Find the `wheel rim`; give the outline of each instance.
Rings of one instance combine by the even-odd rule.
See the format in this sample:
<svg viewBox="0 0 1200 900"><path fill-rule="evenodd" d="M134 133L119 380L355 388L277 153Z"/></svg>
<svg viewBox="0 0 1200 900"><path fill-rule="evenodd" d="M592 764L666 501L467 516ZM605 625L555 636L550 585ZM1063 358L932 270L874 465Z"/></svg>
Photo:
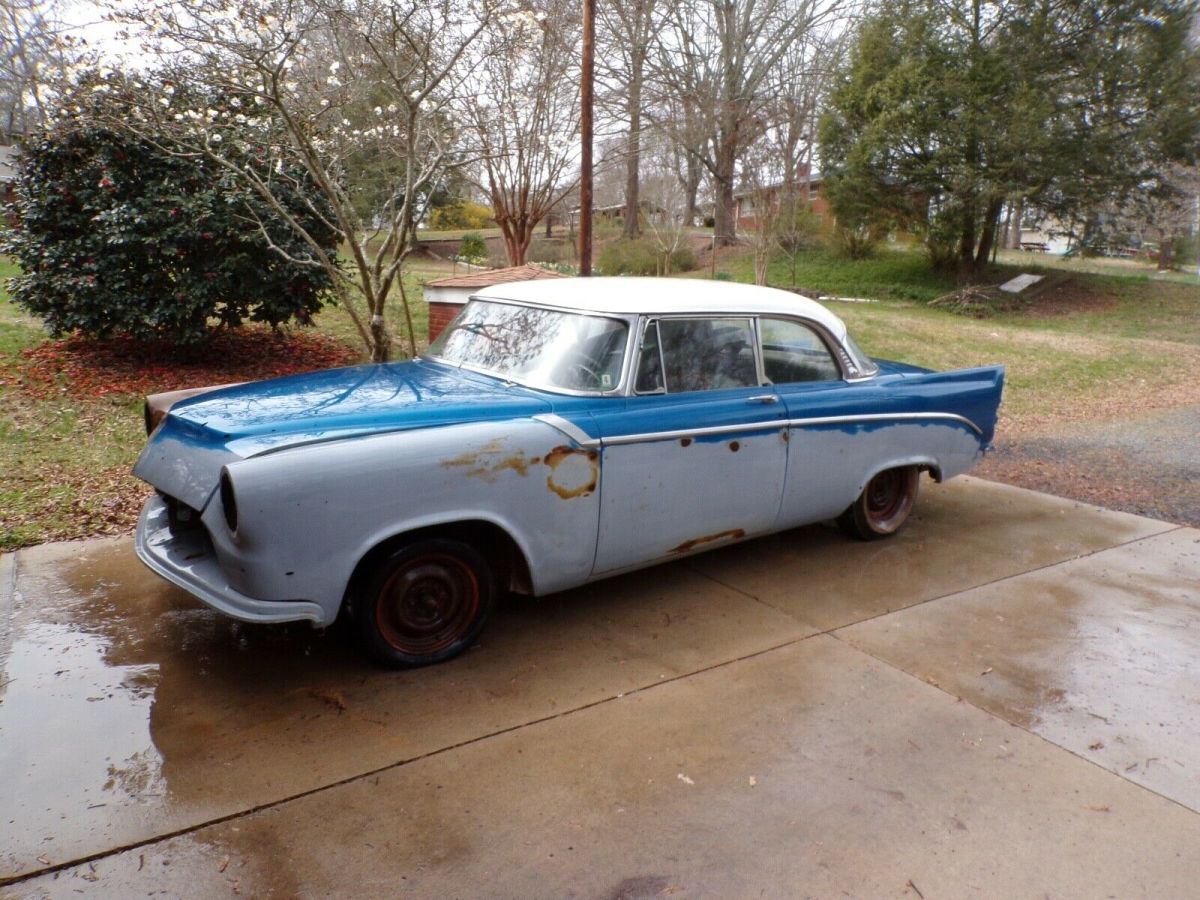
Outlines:
<svg viewBox="0 0 1200 900"><path fill-rule="evenodd" d="M912 503L912 493L910 487L912 479L908 470L894 469L880 473L872 479L867 488L864 507L869 523L876 530L882 532L891 531L904 520Z"/></svg>
<svg viewBox="0 0 1200 900"><path fill-rule="evenodd" d="M395 651L416 656L437 653L447 648L466 634L477 617L480 609L479 585L470 567L452 555L431 554L414 558L396 570L381 587L376 601L376 620L380 634Z"/></svg>

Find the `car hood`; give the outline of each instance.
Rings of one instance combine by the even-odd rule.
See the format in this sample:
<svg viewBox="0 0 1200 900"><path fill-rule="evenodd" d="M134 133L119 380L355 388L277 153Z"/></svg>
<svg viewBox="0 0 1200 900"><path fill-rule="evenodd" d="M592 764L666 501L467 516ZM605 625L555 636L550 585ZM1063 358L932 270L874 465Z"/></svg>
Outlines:
<svg viewBox="0 0 1200 900"><path fill-rule="evenodd" d="M322 371L224 388L178 402L161 421L133 469L136 476L197 509L203 509L216 486L221 466L231 461L302 444L368 434L491 419L508 419L550 412L553 406L543 394L496 379L427 360L370 365Z"/></svg>

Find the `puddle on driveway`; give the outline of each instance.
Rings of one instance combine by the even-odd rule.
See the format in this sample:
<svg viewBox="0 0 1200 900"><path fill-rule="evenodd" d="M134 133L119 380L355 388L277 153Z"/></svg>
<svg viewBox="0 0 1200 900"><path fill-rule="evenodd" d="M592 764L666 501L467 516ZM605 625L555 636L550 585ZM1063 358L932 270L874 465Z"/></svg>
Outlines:
<svg viewBox="0 0 1200 900"><path fill-rule="evenodd" d="M0 697L0 768L16 775L0 780L0 879L122 846L277 800L630 691L812 633L805 625L680 567L620 578L543 601L505 603L476 648L448 664L414 671L383 671L365 660L340 628L320 632L306 625L244 626L204 607L140 566L127 539L22 550L11 622L0 621L0 680L9 682Z"/></svg>
<svg viewBox="0 0 1200 900"><path fill-rule="evenodd" d="M5 780L0 789L0 804L7 828L19 828L21 835L8 834L3 841L6 857L15 849L12 842L34 841L38 854L54 860L58 855L54 837L65 827L104 831L108 807L130 804L161 795L165 788L162 776L162 758L148 733L157 666L112 666L105 659L106 644L101 637L72 630L68 624L39 624L22 630L13 643L5 671L9 689L0 702L0 742L3 746ZM59 808L54 799L64 793L64 781L74 802L67 808ZM103 754L80 754L80 746L103 748ZM16 863L10 855L5 868Z"/></svg>
<svg viewBox="0 0 1200 900"><path fill-rule="evenodd" d="M140 836L146 820L159 819L176 805L205 810L215 767L198 764L230 710L246 698L225 679L235 671L243 691L294 677L330 639L306 627L247 628L200 608L131 561L127 548L111 541L43 548L36 572L22 573L0 651L0 762L6 775L0 787L0 877L68 859L85 847L118 845ZM330 658L321 660L326 669L337 669Z"/></svg>

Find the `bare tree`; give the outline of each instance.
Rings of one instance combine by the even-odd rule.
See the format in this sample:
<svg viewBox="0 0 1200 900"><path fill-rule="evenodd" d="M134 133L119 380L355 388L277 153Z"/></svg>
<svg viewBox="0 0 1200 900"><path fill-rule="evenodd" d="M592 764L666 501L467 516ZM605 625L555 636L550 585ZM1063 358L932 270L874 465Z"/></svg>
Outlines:
<svg viewBox="0 0 1200 900"><path fill-rule="evenodd" d="M48 108L46 83L62 65L64 46L64 26L59 20L55 0L0 0L0 114L3 118L3 128L7 135L27 134L45 124Z"/></svg>
<svg viewBox="0 0 1200 900"><path fill-rule="evenodd" d="M734 195L738 163L743 150L761 134L763 107L778 93L781 63L791 47L815 29L821 28L841 14L842 5L836 0L699 0L673 6L659 44L658 75L665 89L676 94L699 119L707 140L692 150L713 178L716 203L714 215L716 242L726 245L735 240Z"/></svg>
<svg viewBox="0 0 1200 900"><path fill-rule="evenodd" d="M839 20L807 30L784 54L779 65L779 89L760 114L763 124L759 139L743 154L743 172L756 206L759 227L754 236L756 279L765 284L766 268L775 250L782 250L788 258L792 286L796 285L798 253L811 243L818 226L812 210L811 181L817 141L817 119L831 87L832 78L844 54L850 33Z"/></svg>
<svg viewBox="0 0 1200 900"><path fill-rule="evenodd" d="M1142 244L1154 243L1158 244L1157 267L1161 270L1168 270L1174 267L1174 245L1176 240L1189 234L1200 222L1200 168L1169 163L1156 178L1148 180L1136 187L1119 206L1109 209L1105 218L1105 231L1112 235L1134 235Z"/></svg>
<svg viewBox="0 0 1200 900"><path fill-rule="evenodd" d="M657 101L649 111L658 131L670 137L670 154L660 162L667 165L675 175L682 189L684 198L683 223L688 226L696 225L699 212L699 194L706 170L701 160L707 156L708 135L703 126L702 116L688 102L669 89L665 90L656 85Z"/></svg>
<svg viewBox="0 0 1200 900"><path fill-rule="evenodd" d="M577 63L578 16L564 3L551 0L537 9L528 8L501 18L483 44L482 61L476 73L473 93L460 104L461 114L470 127L479 150L476 183L487 194L505 243L509 265L522 265L536 226L579 180L575 165L580 116Z"/></svg>
<svg viewBox="0 0 1200 900"><path fill-rule="evenodd" d="M688 235L686 217L688 201L686 188L672 170L669 163L673 148L665 136L660 134L643 148L649 170L644 178L643 195L649 208L646 219L648 232L655 245L659 260L659 272L663 275L671 275L675 256L684 245Z"/></svg>
<svg viewBox="0 0 1200 900"><path fill-rule="evenodd" d="M642 151L644 88L649 55L664 23L661 12L662 0L611 0L600 5L598 12L602 51L599 55L598 75L608 86L618 109L618 115L626 122L625 163L625 208L624 237L634 239L640 234L639 215L640 167Z"/></svg>
<svg viewBox="0 0 1200 900"><path fill-rule="evenodd" d="M486 28L511 9L504 0L468 4L449 0L192 0L187 4L134 0L116 10L119 20L142 28L148 51L170 60L182 91L168 81L151 81L123 124L149 139L165 133L188 153L205 156L228 176L246 181L304 240L309 254L294 261L323 268L374 361L387 360L393 343L386 317L389 299L397 289L409 336L408 352L417 352L410 309L401 274L429 197L451 166L461 165L468 153L450 116L451 105L460 101L475 70L483 63L478 44ZM221 149L226 123L257 123L261 137L245 149L269 159L287 157L299 162L326 202L313 210L341 237L349 264L323 249L288 212L281 197L295 188L281 175L269 178L231 163Z"/></svg>

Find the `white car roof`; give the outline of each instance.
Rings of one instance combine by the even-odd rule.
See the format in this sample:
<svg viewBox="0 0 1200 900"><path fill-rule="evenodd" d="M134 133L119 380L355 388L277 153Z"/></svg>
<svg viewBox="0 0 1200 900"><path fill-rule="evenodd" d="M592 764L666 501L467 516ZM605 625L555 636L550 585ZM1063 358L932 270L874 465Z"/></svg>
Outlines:
<svg viewBox="0 0 1200 900"><path fill-rule="evenodd" d="M820 304L803 296L779 289L737 283L696 279L633 277L578 277L505 283L484 288L471 295L482 299L505 300L615 315L651 314L724 313L793 315L807 318L823 326L840 340L845 337L846 329L842 320Z"/></svg>

